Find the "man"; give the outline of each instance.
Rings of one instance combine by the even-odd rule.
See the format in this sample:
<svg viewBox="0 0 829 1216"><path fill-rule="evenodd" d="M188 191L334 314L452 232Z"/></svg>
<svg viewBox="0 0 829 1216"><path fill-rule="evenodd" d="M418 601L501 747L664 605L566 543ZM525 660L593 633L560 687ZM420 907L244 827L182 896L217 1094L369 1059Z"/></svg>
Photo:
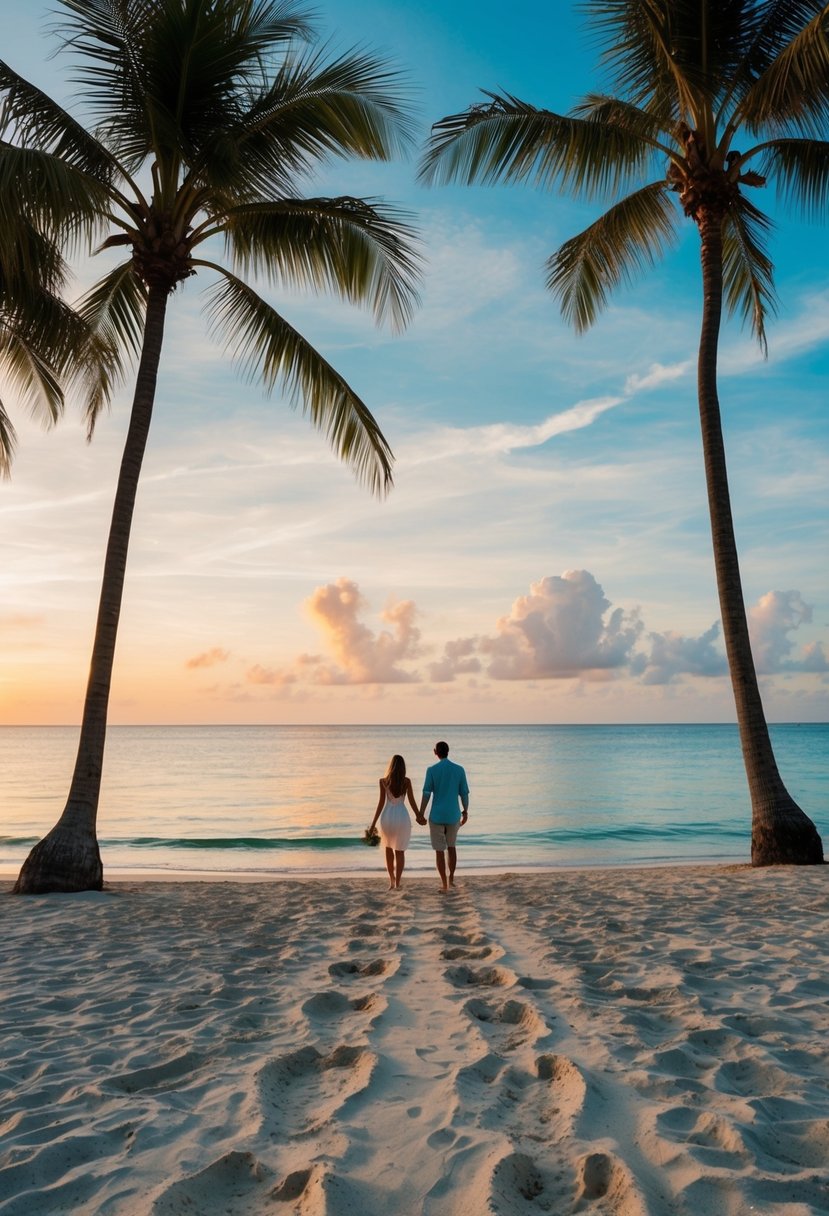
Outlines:
<svg viewBox="0 0 829 1216"><path fill-rule="evenodd" d="M436 866L444 892L454 885L454 875L457 861L456 842L458 829L467 823L469 790L464 768L448 759L449 748L446 742L440 741L435 745L434 752L438 759L426 772L418 822L422 824L426 823L425 813L432 796L433 800L429 821L431 844L435 852ZM448 853L448 875L446 861L445 853Z"/></svg>

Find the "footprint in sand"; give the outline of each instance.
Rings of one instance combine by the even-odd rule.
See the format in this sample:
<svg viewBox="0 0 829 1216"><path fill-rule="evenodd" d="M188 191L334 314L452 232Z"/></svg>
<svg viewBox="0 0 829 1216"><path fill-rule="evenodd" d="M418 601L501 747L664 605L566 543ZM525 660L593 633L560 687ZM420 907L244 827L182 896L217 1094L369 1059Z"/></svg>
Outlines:
<svg viewBox="0 0 829 1216"><path fill-rule="evenodd" d="M488 958L493 954L493 950L491 946L471 947L467 947L456 945L444 948L441 953L441 957L447 961L461 959L476 960L480 960Z"/></svg>
<svg viewBox="0 0 829 1216"><path fill-rule="evenodd" d="M543 1107L540 1117L543 1123L555 1121L566 1126L571 1131L576 1119L584 1108L587 1097L587 1081L582 1071L576 1063L567 1057L551 1053L540 1055L537 1059L536 1064L538 1079L545 1084Z"/></svg>
<svg viewBox="0 0 829 1216"><path fill-rule="evenodd" d="M479 998L472 998L462 1007L469 1017L480 1023L498 1028L509 1028L517 1032L505 1046L509 1047L516 1046L532 1034L539 1035L546 1032L547 1027L533 1007L519 1000L510 999L498 1004Z"/></svg>
<svg viewBox="0 0 829 1216"><path fill-rule="evenodd" d="M328 969L330 975L337 978L360 977L373 977L386 974L392 966L391 962L384 959L376 959L371 961L363 963L344 961L331 964Z"/></svg>
<svg viewBox="0 0 829 1216"><path fill-rule="evenodd" d="M575 1187L575 1180L570 1169L562 1164L556 1169L543 1167L530 1156L521 1152L514 1152L503 1157L495 1166L492 1172L488 1210L498 1216L516 1216L521 1212L541 1211L554 1213L570 1211Z"/></svg>
<svg viewBox="0 0 829 1216"><path fill-rule="evenodd" d="M557 981L553 979L540 978L525 976L520 976L517 980L518 985L530 991L541 991L548 990L557 986Z"/></svg>
<svg viewBox="0 0 829 1216"><path fill-rule="evenodd" d="M598 1205L596 1210L623 1213L627 1216L648 1216L648 1208L627 1167L613 1155L600 1151L589 1154L582 1159L579 1168L579 1183L574 1210L580 1210L587 1205Z"/></svg>
<svg viewBox="0 0 829 1216"><path fill-rule="evenodd" d="M459 965L448 968L445 973L447 980L456 987L476 986L489 987L504 987L514 985L516 978L513 973L504 968L496 967L489 967L476 970L466 965Z"/></svg>
<svg viewBox="0 0 829 1216"><path fill-rule="evenodd" d="M486 946L488 943L486 938L482 934L474 932L462 932L451 930L449 931L437 930L436 935L441 937L449 946L474 947L474 948Z"/></svg>
<svg viewBox="0 0 829 1216"><path fill-rule="evenodd" d="M321 1021L332 1021L355 1012L378 1012L385 1003L375 992L361 997L349 998L339 991L331 990L316 994L302 1004L302 1012L311 1019Z"/></svg>
<svg viewBox="0 0 829 1216"><path fill-rule="evenodd" d="M255 1076L255 1087L263 1125L272 1127L275 1135L302 1135L318 1130L353 1096L367 1088L376 1064L376 1056L365 1048L341 1045L326 1055L311 1045L267 1062Z"/></svg>

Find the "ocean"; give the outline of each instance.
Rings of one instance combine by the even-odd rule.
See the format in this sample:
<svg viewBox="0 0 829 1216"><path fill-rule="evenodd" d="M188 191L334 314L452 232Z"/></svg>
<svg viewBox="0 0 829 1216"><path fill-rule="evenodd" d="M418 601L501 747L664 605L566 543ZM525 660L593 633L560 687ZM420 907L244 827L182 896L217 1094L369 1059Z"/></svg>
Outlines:
<svg viewBox="0 0 829 1216"><path fill-rule="evenodd" d="M378 782L393 752L404 755L417 797L437 738L449 741L451 758L465 766L471 790L469 823L459 839L459 870L502 871L541 867L624 866L750 859L750 808L736 725L454 726L437 730L419 726L286 726L112 727L109 732L98 827L106 878L119 880L141 871L160 877L182 871L205 878L248 873L263 876L381 871L382 851L364 846L361 838L377 804ZM0 727L0 872L14 875L31 846L52 826L63 808L79 731L68 727ZM789 790L816 824L829 851L829 724L784 724L770 728L778 763ZM426 830L415 826L406 865L409 872L434 868Z"/></svg>

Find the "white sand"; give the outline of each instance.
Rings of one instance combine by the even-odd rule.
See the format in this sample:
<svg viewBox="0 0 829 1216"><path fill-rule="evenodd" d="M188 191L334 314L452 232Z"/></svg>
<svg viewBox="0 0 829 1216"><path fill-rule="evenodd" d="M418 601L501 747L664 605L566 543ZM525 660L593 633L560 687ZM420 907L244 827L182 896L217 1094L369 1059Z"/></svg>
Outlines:
<svg viewBox="0 0 829 1216"><path fill-rule="evenodd" d="M433 878L416 878L389 894L382 872L373 879L255 883L118 883L106 894L23 899L1 894L0 1215L144 1216L291 1216L472 1216L544 1213L628 1216L793 1216L829 1212L829 869L693 868L467 877L445 898Z"/></svg>

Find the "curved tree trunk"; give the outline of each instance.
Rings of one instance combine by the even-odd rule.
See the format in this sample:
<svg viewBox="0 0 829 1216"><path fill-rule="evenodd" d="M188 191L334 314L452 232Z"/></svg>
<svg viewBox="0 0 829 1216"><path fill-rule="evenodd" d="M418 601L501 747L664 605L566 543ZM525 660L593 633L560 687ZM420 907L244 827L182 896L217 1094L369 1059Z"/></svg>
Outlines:
<svg viewBox="0 0 829 1216"><path fill-rule="evenodd" d="M168 289L152 286L149 290L142 349L130 421L117 486L106 553L92 658L83 714L78 751L66 807L54 828L32 849L20 872L13 892L23 894L101 890L104 875L95 831L105 744L109 696L134 505L153 408L162 344Z"/></svg>
<svg viewBox="0 0 829 1216"><path fill-rule="evenodd" d="M703 309L698 366L698 394L708 496L717 583L725 643L736 706L743 755L752 805L752 864L758 866L777 864L818 864L823 862L822 841L813 823L791 798L780 776L771 745L752 656L733 526L717 386L717 354L722 302L722 215L714 208L701 208L697 218L702 243Z"/></svg>

